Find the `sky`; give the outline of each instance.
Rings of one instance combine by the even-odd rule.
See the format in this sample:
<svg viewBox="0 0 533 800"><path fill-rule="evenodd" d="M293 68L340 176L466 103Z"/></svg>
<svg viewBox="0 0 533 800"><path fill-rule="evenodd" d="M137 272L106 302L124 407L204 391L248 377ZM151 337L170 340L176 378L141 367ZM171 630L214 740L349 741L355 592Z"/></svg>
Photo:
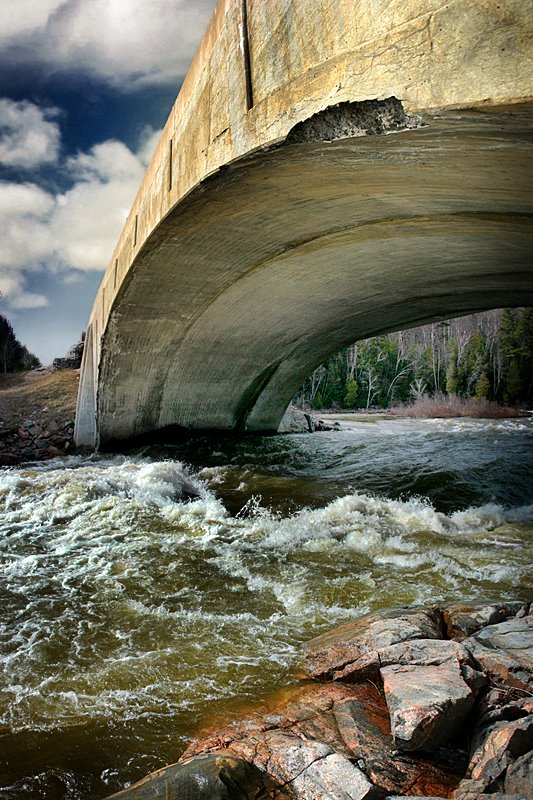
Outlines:
<svg viewBox="0 0 533 800"><path fill-rule="evenodd" d="M0 0L0 312L10 320L18 339L45 364L65 354L86 327L96 292L159 136L216 4L216 0Z"/></svg>

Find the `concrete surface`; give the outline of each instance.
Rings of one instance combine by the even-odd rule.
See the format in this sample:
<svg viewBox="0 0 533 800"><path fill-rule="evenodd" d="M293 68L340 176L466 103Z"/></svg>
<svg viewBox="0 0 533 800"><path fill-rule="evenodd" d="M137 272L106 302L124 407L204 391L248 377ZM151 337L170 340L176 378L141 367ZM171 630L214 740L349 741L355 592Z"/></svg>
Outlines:
<svg viewBox="0 0 533 800"><path fill-rule="evenodd" d="M453 0L445 4L430 0L268 0L220 0L170 117L104 277L90 320L78 404L76 435L78 444L104 445L171 425L205 429L276 430L291 396L308 373L335 350L358 338L489 307L532 304L532 205L533 77L529 4L522 0Z"/></svg>

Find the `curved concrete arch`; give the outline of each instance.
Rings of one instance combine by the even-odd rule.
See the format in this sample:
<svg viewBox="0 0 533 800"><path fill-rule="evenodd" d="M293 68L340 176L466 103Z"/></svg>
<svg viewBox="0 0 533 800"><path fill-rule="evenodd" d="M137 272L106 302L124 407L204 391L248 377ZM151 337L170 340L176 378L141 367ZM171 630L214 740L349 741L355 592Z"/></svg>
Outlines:
<svg viewBox="0 0 533 800"><path fill-rule="evenodd" d="M452 24L446 10L429 1L391 6L396 16L380 42L409 39L411 73L399 55L393 82L381 63L375 67L373 97L389 97L384 101L362 101L348 79L348 90L331 94L341 60L346 71L369 45L365 40L351 50L337 40L337 25L330 19L328 52L306 53L315 66L294 79L307 85L308 98L298 100L281 78L294 74L295 62L260 65L273 41L290 34L291 24L307 8L312 26L318 24L305 0L276 3L279 24L267 34L261 54L253 46L258 29L267 25L263 4L249 3L252 87L256 104L213 139L213 119L199 179L173 190L164 135L97 298L91 320L97 373L84 376L79 400L77 442L106 444L169 426L202 429L276 430L293 392L315 366L340 347L359 338L476 310L533 303L532 165L533 115L531 105L485 105L473 110L457 110L469 93L487 90L487 74L467 89L464 73L453 79L449 67L452 52L471 69L479 53L465 60L457 37L433 64L433 87L414 90L408 81L435 52L427 43L427 26ZM506 23L479 13L479 7L464 0L461 5L462 21L476 27L496 66L491 79L510 101L526 96L523 68L512 53L513 76L502 81L502 61L493 48L508 40L522 41L524 16L521 2L508 2ZM242 4L220 2L199 63L211 65L226 36L229 48ZM343 12L348 22L361 21L359 4L330 1L320 7ZM184 130L181 149L172 145L180 169L186 156L203 159ZM215 173L207 162L228 134L233 142ZM97 388L95 428L85 423L91 386ZM423 110L431 98L441 101L446 93L448 109ZM199 96L194 95L191 108L178 98L178 106L193 118ZM404 107L388 90L401 82ZM198 62L191 72L202 83ZM416 119L404 110L422 112ZM365 131L390 135L358 135ZM451 82L444 89L437 78ZM424 13L412 17L414 6Z"/></svg>
<svg viewBox="0 0 533 800"><path fill-rule="evenodd" d="M171 371L162 403L168 415L159 419L162 426L170 423L184 396L191 402L196 398L195 415L201 419L216 419L214 427L239 428L246 430L277 430L282 415L292 396L308 374L330 355L356 339L495 306L523 304L526 296L533 300L527 257L516 256L533 248L531 218L492 215L463 218L446 216L386 221L319 238L263 265L233 284L194 322L181 347L187 351L186 363ZM224 404L211 390L203 394L198 364L206 365L212 387L228 382ZM247 371L230 378L226 366L244 346L247 352ZM229 345L233 358L223 359ZM246 386L241 384L243 374L249 375ZM394 277L389 273L392 260L394 264ZM517 251L514 258L508 253L511 248ZM215 356L209 364L207 351Z"/></svg>

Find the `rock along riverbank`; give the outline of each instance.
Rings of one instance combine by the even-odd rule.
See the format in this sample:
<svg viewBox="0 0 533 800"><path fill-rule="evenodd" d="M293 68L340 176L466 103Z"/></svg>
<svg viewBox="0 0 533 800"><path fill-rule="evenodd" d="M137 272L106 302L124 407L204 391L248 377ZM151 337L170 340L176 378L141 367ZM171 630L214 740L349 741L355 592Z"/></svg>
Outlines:
<svg viewBox="0 0 533 800"><path fill-rule="evenodd" d="M79 370L70 369L58 370L43 368L35 371L0 375L0 466L15 466L26 462L39 461L70 454L75 450L73 439L76 399L79 380Z"/></svg>
<svg viewBox="0 0 533 800"><path fill-rule="evenodd" d="M267 800L376 800L406 796L453 798L457 800L516 800L533 797L533 618L529 604L521 600L497 603L457 604L444 607L389 608L353 621L318 637L305 645L302 666L307 679L277 701L268 712L254 714L221 728L202 731L178 761L111 797L123 800Z"/></svg>

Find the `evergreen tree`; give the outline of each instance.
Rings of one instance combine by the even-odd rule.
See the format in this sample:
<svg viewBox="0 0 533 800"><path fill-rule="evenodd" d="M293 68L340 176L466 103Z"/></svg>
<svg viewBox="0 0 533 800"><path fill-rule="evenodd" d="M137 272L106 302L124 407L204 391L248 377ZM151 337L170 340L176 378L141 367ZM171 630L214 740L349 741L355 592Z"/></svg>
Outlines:
<svg viewBox="0 0 533 800"><path fill-rule="evenodd" d="M447 394L483 399L494 398L508 404L533 402L533 309L505 310L485 312L361 341L344 349L330 358L309 377L299 391L297 403L314 408L388 406L396 402L419 400L426 395L435 395L445 387Z"/></svg>
<svg viewBox="0 0 533 800"><path fill-rule="evenodd" d="M533 308L527 308L524 311L517 325L517 336L519 347L519 367L521 388L520 389L520 399L530 404L533 400Z"/></svg>
<svg viewBox="0 0 533 800"><path fill-rule="evenodd" d="M475 392L475 397L481 400L488 399L491 387L489 378L486 372L482 372L479 377L476 383Z"/></svg>
<svg viewBox="0 0 533 800"><path fill-rule="evenodd" d="M451 339L449 345L449 350L448 363L446 373L446 390L447 394L453 396L457 395L459 386L457 365L458 357L458 346L455 339Z"/></svg>
<svg viewBox="0 0 533 800"><path fill-rule="evenodd" d="M520 376L520 371L517 357L512 357L507 371L503 393L503 400L505 404L513 405L520 400L521 381Z"/></svg>
<svg viewBox="0 0 533 800"><path fill-rule="evenodd" d="M16 337L11 324L4 316L0 315L0 371L4 372L12 372L35 368L36 366L40 366L40 362L38 358L27 350L25 346L20 343Z"/></svg>
<svg viewBox="0 0 533 800"><path fill-rule="evenodd" d="M357 403L358 391L358 386L356 380L352 377L347 379L345 386L344 405L347 408L352 408L356 407Z"/></svg>

